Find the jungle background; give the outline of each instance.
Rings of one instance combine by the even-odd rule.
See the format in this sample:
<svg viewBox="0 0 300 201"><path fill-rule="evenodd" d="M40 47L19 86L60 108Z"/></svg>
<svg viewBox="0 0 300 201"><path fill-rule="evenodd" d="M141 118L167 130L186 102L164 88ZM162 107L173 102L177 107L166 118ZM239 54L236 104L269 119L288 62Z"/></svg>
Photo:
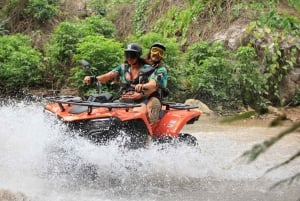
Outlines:
<svg viewBox="0 0 300 201"><path fill-rule="evenodd" d="M22 97L30 95L45 96L62 94L86 96L90 93L95 93L97 89L85 86L82 78L90 73L82 68L79 61L83 59L89 61L95 74L100 74L108 71L124 60L123 48L130 42L137 42L143 46L143 55L146 55L152 43L157 41L166 44L167 52L164 60L169 72L168 88L171 92L167 100L183 102L189 98L201 100L213 110L222 113L225 109L239 111L249 107L258 111L273 107L291 108L292 114L289 119L296 122L289 129L253 148L244 154L253 160L287 134L298 131L300 126L300 87L300 0L271 0L267 1L255 0L137 0L0 0L0 97ZM295 155L274 168L282 166L300 156L299 150ZM105 90L116 91L118 86L107 84ZM299 177L299 173L287 180L292 181ZM280 119L285 116L277 115Z"/></svg>
<svg viewBox="0 0 300 201"><path fill-rule="evenodd" d="M143 46L143 55L146 55L152 42L162 42L167 46L167 52L164 61L169 71L168 87L171 93L166 99L184 102L188 97L200 100L214 110L252 108L259 110L272 106L279 107L298 106L300 102L300 2L296 0L272 0L268 1L252 0L155 0L151 1L141 0L0 0L0 92L2 96L22 96L30 94L47 95L57 92L81 95L86 97L89 93L95 93L97 89L85 86L82 78L90 73L82 68L79 61L83 59L89 61L95 74L100 74L108 71L124 60L123 48L130 42L137 42ZM105 90L115 91L119 87L107 84Z"/></svg>

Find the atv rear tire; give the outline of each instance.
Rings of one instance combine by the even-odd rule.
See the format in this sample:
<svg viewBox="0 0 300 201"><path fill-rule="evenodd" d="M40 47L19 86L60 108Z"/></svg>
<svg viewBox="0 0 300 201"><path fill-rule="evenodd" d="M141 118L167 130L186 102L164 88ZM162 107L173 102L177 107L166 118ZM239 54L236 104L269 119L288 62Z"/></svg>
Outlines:
<svg viewBox="0 0 300 201"><path fill-rule="evenodd" d="M180 142L190 146L197 146L198 144L197 138L191 135L192 134L184 133L180 133L178 137L179 141Z"/></svg>

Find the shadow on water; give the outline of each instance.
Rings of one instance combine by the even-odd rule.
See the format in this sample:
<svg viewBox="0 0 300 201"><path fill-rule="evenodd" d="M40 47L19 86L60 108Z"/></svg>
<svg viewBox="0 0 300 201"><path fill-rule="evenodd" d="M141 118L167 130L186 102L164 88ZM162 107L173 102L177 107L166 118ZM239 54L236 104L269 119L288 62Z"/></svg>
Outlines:
<svg viewBox="0 0 300 201"><path fill-rule="evenodd" d="M201 121L196 131L191 129L199 140L200 148L187 147L183 145L177 146L157 145L151 144L145 149L131 150L124 149L114 142L106 146L98 146L78 137L74 132L72 136L66 134L66 128L53 119L45 116L42 103L24 102L20 101L0 106L0 111L2 115L0 122L0 188L23 192L33 201L73 201L128 200L228 200L234 201L241 200L296 200L298 190L297 186L285 186L278 190L269 191L268 187L277 179L290 174L283 171L271 174L266 177L262 177L266 168L274 163L275 159L269 162L263 160L251 165L237 162L236 158L246 149L254 144L253 138L243 138L244 133L236 128L234 138L230 129L224 130L201 131ZM291 167L290 172L296 171L297 167ZM237 134L241 134L241 138L236 138ZM293 145L299 146L299 141ZM258 132L260 127L253 131ZM251 133L251 128L246 131Z"/></svg>

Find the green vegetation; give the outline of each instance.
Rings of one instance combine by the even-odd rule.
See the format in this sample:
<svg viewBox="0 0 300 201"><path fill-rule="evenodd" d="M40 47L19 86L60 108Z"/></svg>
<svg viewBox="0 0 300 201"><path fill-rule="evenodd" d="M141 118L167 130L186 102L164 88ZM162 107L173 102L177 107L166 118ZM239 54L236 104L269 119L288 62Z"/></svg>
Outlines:
<svg viewBox="0 0 300 201"><path fill-rule="evenodd" d="M196 1L194 2L190 1L190 4L186 5L185 9L181 9L175 6L172 6L168 11L165 16L157 20L153 29L153 31L159 33L164 37L168 38L169 37L176 37L176 36L180 38L180 45L184 45L186 43L187 39L187 35L189 27L194 19L196 19L195 16L199 15L200 12L205 9L205 5L203 3Z"/></svg>
<svg viewBox="0 0 300 201"><path fill-rule="evenodd" d="M0 85L0 94L13 94L21 92L29 87L36 87L43 82L43 76L45 69L42 63L42 58L40 53L31 46L31 42L30 38L22 35L16 34L18 35L6 36L0 37L0 78L2 81Z"/></svg>
<svg viewBox="0 0 300 201"><path fill-rule="evenodd" d="M4 21L0 21L0 35L3 36L8 34L9 32L6 28L7 20L2 20Z"/></svg>
<svg viewBox="0 0 300 201"><path fill-rule="evenodd" d="M71 69L71 74L70 79L72 80L73 86L79 89L87 96L91 93L96 93L96 89L92 89L84 84L82 80L85 75L92 75L84 69L83 69L79 62L81 60L86 60L90 63L92 68L93 74L97 75L105 73L112 69L114 67L123 62L123 45L120 43L112 39L108 39L102 36L87 36L81 40L77 45L76 54L74 54L74 61L78 61L77 66Z"/></svg>
<svg viewBox="0 0 300 201"><path fill-rule="evenodd" d="M298 12L299 14L300 12L300 2L297 0L288 0L289 5L293 6Z"/></svg>
<svg viewBox="0 0 300 201"><path fill-rule="evenodd" d="M184 73L186 76L185 84L190 93L199 96L197 97L204 101L215 100L210 104L213 106L217 106L219 102L224 102L228 107L231 103L230 98L230 94L226 93L230 90L231 80L232 76L231 74L232 70L229 64L229 60L226 59L230 53L224 47L223 43L216 42L216 43L203 42L199 42L194 44L189 47L186 54L185 63Z"/></svg>
<svg viewBox="0 0 300 201"><path fill-rule="evenodd" d="M280 14L276 11L280 3L276 0L264 2L251 0L242 2L238 0L229 1L195 0L184 1L180 4L169 4L165 2L157 1L111 0L91 0L87 6L94 12L90 17L79 19L73 18L69 21L64 20L57 24L43 47L36 51L41 51L38 66L46 66L46 71L35 78L45 77L40 83L36 82L36 85L58 89L64 86L72 86L78 88L80 93L87 94L89 90L81 83L85 72L79 68L78 61L82 59L88 60L94 68L94 73L102 73L107 71L123 60L122 47L129 42L136 41L143 46L145 56L151 44L158 41L164 43L167 47L167 54L164 60L170 74L168 84L171 90L170 100L183 101L187 98L192 97L198 98L214 108L220 106L231 109L236 109L240 106L249 105L254 108L264 108L267 104L278 105L284 105L289 103L281 97L279 89L286 76L295 67L300 50L298 45L283 49L283 45L287 46L297 39L300 33L299 29L300 23L298 17L287 13ZM31 33L38 32L42 34L39 23L45 25L63 14L58 5L58 0L12 0L5 3L0 13L0 34L4 37L24 30L21 25L33 23ZM205 39L221 26L225 27L236 20L243 17L251 20L248 24L245 37L238 48L231 49L221 42L212 42ZM131 21L123 22L132 27L129 35L122 38L118 38L118 26L111 21L116 11L121 11L118 7L127 9L131 8L133 13ZM298 1L288 0L289 5L297 10L299 6ZM300 102L298 92L291 103L296 104ZM189 38L192 34L198 38L192 42ZM11 25L19 21L23 22L16 27ZM108 12L112 13L109 21L107 17ZM23 68L22 63L14 68ZM25 83L24 87L32 86ZM152 12L157 11L157 16Z"/></svg>
<svg viewBox="0 0 300 201"><path fill-rule="evenodd" d="M28 0L28 3L25 9L24 10L25 14L41 23L45 23L58 13L58 9L55 5L57 2L57 0L52 1L42 0Z"/></svg>
<svg viewBox="0 0 300 201"><path fill-rule="evenodd" d="M37 29L42 26L43 26L50 21L59 14L59 10L56 5L59 0L10 0L5 2L1 10L0 15L0 20L7 20L7 29L12 33L17 33L28 32L30 28L32 32L34 28Z"/></svg>
<svg viewBox="0 0 300 201"><path fill-rule="evenodd" d="M57 88L69 83L67 83L66 77L69 77L71 69L77 61L73 59L74 54L76 54L76 49L78 44L87 36L103 36L111 39L114 35L115 31L114 25L101 16L93 16L85 19L86 20L70 23L72 22L63 22L59 24L52 34L49 45L46 47L46 51L48 71L48 83Z"/></svg>
<svg viewBox="0 0 300 201"><path fill-rule="evenodd" d="M105 16L106 12L105 1L103 0L92 0L87 3L89 3L89 7L96 11L97 14L103 16Z"/></svg>
<svg viewBox="0 0 300 201"><path fill-rule="evenodd" d="M258 0L233 0L229 1L221 0L200 0L178 1L172 5L169 1L123 0L90 0L87 6L94 12L89 17L65 16L64 12L58 5L59 0L8 0L0 3L0 77L2 81L0 85L0 94L5 95L13 95L26 89L40 87L59 89L66 86L78 88L79 92L84 95L95 93L95 89L91 89L84 85L82 78L90 74L80 67L79 61L83 59L89 61L95 74L107 72L123 60L123 48L126 43L136 41L143 46L145 56L153 42L163 42L167 48L167 53L164 60L169 72L168 86L172 92L168 100L181 102L190 97L198 98L214 109L220 106L230 109L237 109L241 106L250 106L256 110L224 121L229 122L248 117L263 110L268 105L282 106L287 105L300 105L300 88L296 89L293 100L285 100L280 93L280 88L286 77L300 62L299 58L300 52L299 38L300 32L300 0L294 0L283 1L275 0L264 1ZM231 48L225 43L211 40L215 33L225 30L240 19L245 25L246 31L237 48ZM299 129L300 124L298 123L274 138L268 140L248 151L244 155L252 161L283 137ZM39 32L46 39L41 49L36 48L30 37ZM279 168L300 156L299 151L289 159L269 170ZM122 21L129 30L126 36L119 37L124 33L118 26L118 21ZM132 18L116 19L117 12L131 14ZM288 8L281 13L278 8L282 3ZM290 182L299 177L299 173L285 181Z"/></svg>
<svg viewBox="0 0 300 201"><path fill-rule="evenodd" d="M248 33L251 37L249 42L254 48L257 44L257 42L266 38L270 41L261 46L261 48L256 50L258 54L258 60L263 61L259 65L264 67L260 69L263 73L264 78L267 82L265 87L267 92L267 97L269 101L275 105L282 105L286 104L284 99L279 96L279 86L286 75L292 70L294 66L297 62L297 55L299 52L299 46L292 46L283 50L282 44L291 44L291 41L295 40L300 33L299 27L300 21L295 18L288 15L282 15L276 14L273 10L261 16L256 22L249 25Z"/></svg>
<svg viewBox="0 0 300 201"><path fill-rule="evenodd" d="M296 93L292 101L291 100L291 105L294 106L300 105L300 87L296 92Z"/></svg>
<svg viewBox="0 0 300 201"><path fill-rule="evenodd" d="M134 16L135 30L136 35L140 36L141 35L145 33L146 33L146 29L144 25L146 24L147 19L146 19L148 15L146 14L145 14L148 0L139 0L141 1L137 1L137 6L136 11Z"/></svg>

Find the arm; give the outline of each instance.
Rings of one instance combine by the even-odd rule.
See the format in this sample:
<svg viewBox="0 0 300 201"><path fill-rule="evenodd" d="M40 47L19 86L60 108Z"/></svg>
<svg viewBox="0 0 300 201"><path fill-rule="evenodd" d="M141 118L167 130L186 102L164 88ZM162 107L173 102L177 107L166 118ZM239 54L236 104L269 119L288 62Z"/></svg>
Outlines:
<svg viewBox="0 0 300 201"><path fill-rule="evenodd" d="M135 86L135 91L130 91L122 95L122 99L131 99L138 100L144 97L147 97L157 90L158 87L155 80L154 79L150 79L146 84L139 84ZM138 91L137 88L138 88L142 89Z"/></svg>
<svg viewBox="0 0 300 201"><path fill-rule="evenodd" d="M145 96L148 96L154 92L158 89L158 85L155 79L150 79L147 83L143 84L138 84L140 85L135 88L140 88L140 91L144 89L146 89L144 93Z"/></svg>
<svg viewBox="0 0 300 201"><path fill-rule="evenodd" d="M137 92L144 90L142 89L147 89L145 93L147 95L149 95L158 90L159 86L161 88L166 88L168 75L167 72L166 68L162 66L163 67L159 67L154 73L150 75L149 80L147 83L143 84L137 84L135 88Z"/></svg>
<svg viewBox="0 0 300 201"><path fill-rule="evenodd" d="M98 81L102 83L104 83L115 78L119 75L119 72L121 67L119 66L116 67L116 68L109 72L98 76L96 77L97 81ZM92 81L91 78L91 76L85 76L84 78L84 82L88 85L90 85Z"/></svg>
<svg viewBox="0 0 300 201"><path fill-rule="evenodd" d="M109 72L105 74L97 76L96 78L99 82L104 83L111 80L116 77L117 77L119 73L114 71L110 71L112 72Z"/></svg>

